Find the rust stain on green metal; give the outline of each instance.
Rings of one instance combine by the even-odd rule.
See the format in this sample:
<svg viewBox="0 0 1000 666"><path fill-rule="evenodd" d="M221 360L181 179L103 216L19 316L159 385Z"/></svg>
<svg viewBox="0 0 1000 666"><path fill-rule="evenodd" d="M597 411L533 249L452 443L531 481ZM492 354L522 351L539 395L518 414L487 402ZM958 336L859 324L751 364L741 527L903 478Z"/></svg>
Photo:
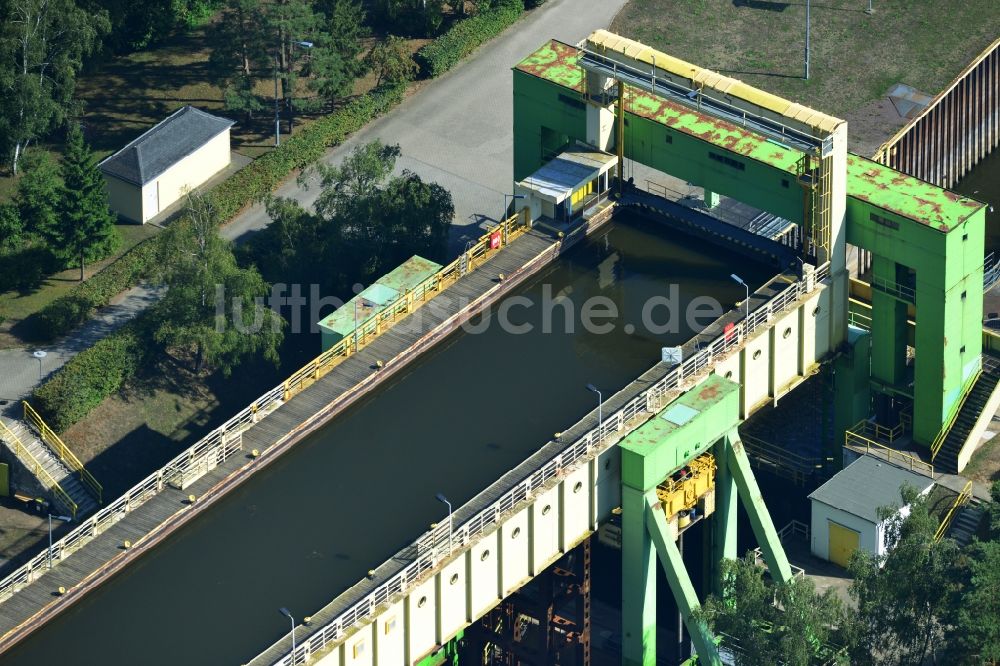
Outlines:
<svg viewBox="0 0 1000 666"><path fill-rule="evenodd" d="M770 141L765 137L729 122L699 113L695 110L653 95L641 90L628 87L626 91L626 111L693 136L724 149L794 174L797 164L803 153Z"/></svg>
<svg viewBox="0 0 1000 666"><path fill-rule="evenodd" d="M943 232L954 228L986 204L962 196L857 155L849 154L847 160L848 177L847 182L848 195L901 216L929 226Z"/></svg>
<svg viewBox="0 0 1000 666"><path fill-rule="evenodd" d="M551 40L519 63L515 68L543 79L577 91L582 93L584 76L582 68L577 64L580 57L579 51L574 47L555 40Z"/></svg>

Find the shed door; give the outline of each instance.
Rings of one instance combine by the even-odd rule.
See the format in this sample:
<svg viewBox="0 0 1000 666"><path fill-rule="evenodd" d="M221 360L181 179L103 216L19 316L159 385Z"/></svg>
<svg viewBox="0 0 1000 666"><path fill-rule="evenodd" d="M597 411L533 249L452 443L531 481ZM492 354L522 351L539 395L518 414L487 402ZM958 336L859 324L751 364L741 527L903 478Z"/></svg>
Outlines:
<svg viewBox="0 0 1000 666"><path fill-rule="evenodd" d="M158 181L147 185L143 190L143 221L150 219L159 212Z"/></svg>
<svg viewBox="0 0 1000 666"><path fill-rule="evenodd" d="M829 560L834 563L846 568L851 557L854 551L858 549L860 536L859 532L849 529L831 521L829 523Z"/></svg>

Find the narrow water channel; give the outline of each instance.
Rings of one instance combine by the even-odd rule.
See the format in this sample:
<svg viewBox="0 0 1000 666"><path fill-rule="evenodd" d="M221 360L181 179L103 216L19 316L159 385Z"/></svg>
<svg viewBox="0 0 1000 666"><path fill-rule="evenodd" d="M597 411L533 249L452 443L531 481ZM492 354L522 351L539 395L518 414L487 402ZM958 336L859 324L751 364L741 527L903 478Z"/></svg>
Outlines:
<svg viewBox="0 0 1000 666"><path fill-rule="evenodd" d="M457 508L594 407L596 396L584 387L592 382L610 396L659 360L661 346L679 344L692 335L683 311L697 295L717 299L726 310L744 296L743 287L729 279L736 272L754 289L774 273L744 256L693 240L661 225L622 215L604 232L582 244L516 293L527 298L507 311L513 325L529 324L531 333L505 333L495 320L480 334L458 331L372 396L358 404L252 478L199 518L0 658L7 666L55 664L241 664L288 631L288 622L276 609L287 606L298 618L313 613L444 516L434 494L443 492ZM623 314L607 333L588 332L579 322L585 301L603 295ZM648 331L641 324L642 309L650 298L678 296L673 312L666 305L657 310L656 322L665 325L668 313L679 319L675 332ZM545 327L545 293L565 295L568 304L549 308L553 325ZM576 311L572 332L563 325L566 310ZM638 328L627 334L626 323Z"/></svg>

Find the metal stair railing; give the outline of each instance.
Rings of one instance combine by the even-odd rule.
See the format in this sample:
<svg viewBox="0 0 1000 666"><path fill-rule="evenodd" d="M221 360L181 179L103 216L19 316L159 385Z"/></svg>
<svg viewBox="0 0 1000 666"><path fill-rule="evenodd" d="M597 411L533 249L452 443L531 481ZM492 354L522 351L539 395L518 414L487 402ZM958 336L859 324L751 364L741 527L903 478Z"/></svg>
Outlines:
<svg viewBox="0 0 1000 666"><path fill-rule="evenodd" d="M948 419L942 427L933 441L930 448L932 462L934 461L942 446L964 406L968 398L971 394L982 373L982 367L977 371L972 381L968 384L968 388L963 393L959 401L957 408L953 410Z"/></svg>
<svg viewBox="0 0 1000 666"><path fill-rule="evenodd" d="M43 466L31 453L14 431L12 430L0 418L0 437L13 451L18 458L39 480L45 486L69 509L72 516L76 518L78 506L70 496L52 476L47 472Z"/></svg>
<svg viewBox="0 0 1000 666"><path fill-rule="evenodd" d="M970 479L965 485L962 490L958 495L936 531L934 537L934 541L940 541L946 534L953 520L961 508L970 501L972 494L972 487L973 483Z"/></svg>
<svg viewBox="0 0 1000 666"><path fill-rule="evenodd" d="M78 475L81 481L91 492L97 500L98 504L102 504L103 487L84 466L77 457L66 445L56 433L48 426L37 412L30 405L27 401L22 401L25 421L31 425L38 431L41 441L49 447L70 470Z"/></svg>
<svg viewBox="0 0 1000 666"><path fill-rule="evenodd" d="M890 429L866 420L862 420L845 431L845 447L866 454L882 454L889 463L906 467L910 470L925 473L934 479L934 466L913 455L897 450L878 442L876 438L887 439L891 442L894 438L902 434L904 427L902 423Z"/></svg>

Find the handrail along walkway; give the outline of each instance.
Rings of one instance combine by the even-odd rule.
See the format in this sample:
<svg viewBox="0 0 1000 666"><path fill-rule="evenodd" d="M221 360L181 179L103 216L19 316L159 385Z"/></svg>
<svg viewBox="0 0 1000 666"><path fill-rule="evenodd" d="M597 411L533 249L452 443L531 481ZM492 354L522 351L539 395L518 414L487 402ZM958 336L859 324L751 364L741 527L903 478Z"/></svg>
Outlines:
<svg viewBox="0 0 1000 666"><path fill-rule="evenodd" d="M664 377L631 400L617 412L604 416L602 425L587 432L493 503L453 530L450 536L446 522L420 536L410 547L417 555L413 561L335 618L317 630L278 660L271 666L296 666L307 663L311 655L344 638L353 627L372 618L377 609L396 595L411 590L424 574L435 569L453 550L464 546L499 522L500 518L575 463L612 446L604 438L619 431L629 422L639 416L655 413L664 397L670 392L684 387L696 376L711 369L713 358L741 347L749 335L769 324L775 315L811 292L810 281L802 280L793 283L740 321L733 330L721 333L698 352L679 364ZM828 276L828 264L816 269L814 279L817 284Z"/></svg>
<svg viewBox="0 0 1000 666"><path fill-rule="evenodd" d="M43 443L47 445L71 471L77 473L82 483L88 487L100 504L102 503L103 487L84 466L77 457L66 445L58 435L48 426L37 412L30 405L27 401L22 401L25 421L35 427L39 434Z"/></svg>
<svg viewBox="0 0 1000 666"><path fill-rule="evenodd" d="M46 571L50 560L56 567L62 559L81 548L143 504L169 486L183 489L241 450L243 432L300 392L356 350L335 346L295 373L286 381L271 389L158 470L145 478L114 501L104 507L52 545L51 551L43 551L0 581L0 604ZM436 288L426 292L429 300L432 291L439 291L482 263L526 231L523 215L514 215L481 237L465 254L464 269L458 268L461 257L444 268L434 278ZM28 452L18 438L0 420L0 434L20 451ZM54 492L76 513L76 505L53 479ZM406 306L412 291L391 303L386 309L396 311ZM373 327L365 333L370 339L389 326ZM46 474L39 463L34 462L42 474ZM330 354L335 348L341 355ZM500 231L499 242L495 234Z"/></svg>
<svg viewBox="0 0 1000 666"><path fill-rule="evenodd" d="M56 480L47 472L39 461L34 457L16 434L0 418L0 438L13 448L15 454L43 484L70 510L71 515L75 520L78 506ZM0 601L3 601L3 584L0 582Z"/></svg>

